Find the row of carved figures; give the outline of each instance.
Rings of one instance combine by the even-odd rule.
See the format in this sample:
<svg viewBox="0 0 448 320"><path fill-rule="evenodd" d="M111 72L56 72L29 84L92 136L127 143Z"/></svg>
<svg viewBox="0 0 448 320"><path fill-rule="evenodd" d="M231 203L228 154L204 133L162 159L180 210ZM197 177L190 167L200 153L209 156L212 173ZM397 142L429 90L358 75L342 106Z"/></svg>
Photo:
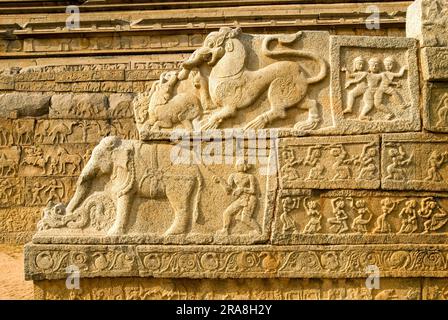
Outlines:
<svg viewBox="0 0 448 320"><path fill-rule="evenodd" d="M424 220L422 227L423 229L422 233L427 233L436 231L445 226L448 221L448 212L432 197L422 198L419 205L418 200L414 199L407 200L403 199L393 200L388 197L381 200L381 214L377 217L373 227L371 223L374 216L366 201L362 199L358 199L338 197L331 200L333 211L333 216L326 219L329 229L333 233L364 233L385 234L390 233L411 234L419 232L419 217ZM302 203L302 205L308 218L308 221L302 231L303 234L314 234L319 233L323 228L323 217L319 203L309 197L304 197ZM299 230L295 221L291 215L292 211L300 208L301 197L285 197L281 199L283 212L280 217L282 224L282 231L285 235L289 233L300 234ZM395 212L398 213L401 223L399 230L395 230L387 218ZM350 204L351 210L355 215L350 225L349 218L347 200ZM404 205L401 210L397 211L398 207L404 201Z"/></svg>

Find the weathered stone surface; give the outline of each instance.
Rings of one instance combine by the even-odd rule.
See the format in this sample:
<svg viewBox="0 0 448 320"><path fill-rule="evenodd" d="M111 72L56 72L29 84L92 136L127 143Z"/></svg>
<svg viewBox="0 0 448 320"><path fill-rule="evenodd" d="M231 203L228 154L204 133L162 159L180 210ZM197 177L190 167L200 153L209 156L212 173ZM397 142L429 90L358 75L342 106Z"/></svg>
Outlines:
<svg viewBox="0 0 448 320"><path fill-rule="evenodd" d="M292 246L187 246L182 247L166 245L160 246L135 246L127 245L101 246L95 245L87 246L73 245L42 245L28 244L25 248L25 275L28 280L66 279L66 266L75 265L80 269L84 278L105 277L133 277L190 278L196 279L215 278L325 278L333 279L365 278L367 266L375 262L380 269L382 277L448 277L447 250L446 245L417 246L407 245L386 245Z"/></svg>
<svg viewBox="0 0 448 320"><path fill-rule="evenodd" d="M418 193L363 191L348 190L321 192L311 192L311 190L282 190L278 196L275 213L273 242L280 244L346 244L401 243L406 244L435 243L444 244L446 236L448 217L448 199L446 194L422 192Z"/></svg>
<svg viewBox="0 0 448 320"><path fill-rule="evenodd" d="M111 94L109 97L109 116L111 119L128 118L133 118L133 109L132 102L134 97L130 94Z"/></svg>
<svg viewBox="0 0 448 320"><path fill-rule="evenodd" d="M424 125L426 130L437 132L448 132L448 82L435 82L433 83L427 83L424 88L424 98L423 102L424 120Z"/></svg>
<svg viewBox="0 0 448 320"><path fill-rule="evenodd" d="M57 94L52 96L51 101L50 118L90 119L107 119L107 114L108 103L106 95L101 94Z"/></svg>
<svg viewBox="0 0 448 320"><path fill-rule="evenodd" d="M420 130L421 124L419 108L419 89L417 55L417 42L411 39L399 38L365 37L331 37L331 44L331 86L332 108L335 121L336 131L348 134L375 132L397 132L416 131Z"/></svg>
<svg viewBox="0 0 448 320"><path fill-rule="evenodd" d="M422 68L421 72L424 80L429 81L433 81L448 80L448 48L422 48L421 51L421 58Z"/></svg>
<svg viewBox="0 0 448 320"><path fill-rule="evenodd" d="M210 299L221 300L238 299L253 300L417 300L421 298L421 279L405 279L381 278L381 289L368 289L365 285L365 279L289 279L285 278L277 279L174 279L152 278L87 278L82 280L83 285L81 290L67 290L65 280L53 280L35 281L35 299L58 300L95 300L99 299L130 300L148 300L152 299L165 300L206 300ZM431 279L431 283L422 299L435 300L446 299L446 291L440 292L445 287L439 287L440 279ZM260 306L263 301L259 301Z"/></svg>
<svg viewBox="0 0 448 320"><path fill-rule="evenodd" d="M14 93L10 93L0 94L0 116L5 118L10 117L15 115L22 116L40 116L48 113L50 101L50 95L46 94L36 93L20 93L16 92Z"/></svg>
<svg viewBox="0 0 448 320"><path fill-rule="evenodd" d="M415 0L408 9L406 18L409 23L406 24L406 36L418 39L423 47L448 46L448 36L445 31L448 27L448 3L444 0Z"/></svg>
<svg viewBox="0 0 448 320"><path fill-rule="evenodd" d="M443 135L419 134L413 134L397 135L383 135L382 144L382 154L381 158L382 174L382 188L394 190L421 190L448 191L448 184L445 177L447 173L446 168L448 154L446 150L448 141L447 137Z"/></svg>
<svg viewBox="0 0 448 320"><path fill-rule="evenodd" d="M279 158L280 184L283 189L305 188L314 189L341 189L348 188L375 189L380 186L379 158L380 154L378 136L352 136L348 137L326 137L281 139L279 145Z"/></svg>

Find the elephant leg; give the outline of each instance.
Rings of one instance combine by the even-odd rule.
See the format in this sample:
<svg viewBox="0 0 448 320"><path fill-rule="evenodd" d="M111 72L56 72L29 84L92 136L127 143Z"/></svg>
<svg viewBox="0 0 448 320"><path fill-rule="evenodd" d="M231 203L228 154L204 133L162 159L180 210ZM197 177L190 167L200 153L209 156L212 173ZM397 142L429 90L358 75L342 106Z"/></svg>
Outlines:
<svg viewBox="0 0 448 320"><path fill-rule="evenodd" d="M170 184L166 184L166 195L169 202L174 212L174 219L169 229L165 233L165 235L179 235L186 234L193 218L192 213L189 209L190 198L193 193L194 189L194 185L195 181L190 179L176 179Z"/></svg>
<svg viewBox="0 0 448 320"><path fill-rule="evenodd" d="M125 233L125 227L128 220L129 216L130 209L132 204L133 194L126 194L122 196L117 199L116 208L116 215L114 223L108 232L108 235L121 235Z"/></svg>

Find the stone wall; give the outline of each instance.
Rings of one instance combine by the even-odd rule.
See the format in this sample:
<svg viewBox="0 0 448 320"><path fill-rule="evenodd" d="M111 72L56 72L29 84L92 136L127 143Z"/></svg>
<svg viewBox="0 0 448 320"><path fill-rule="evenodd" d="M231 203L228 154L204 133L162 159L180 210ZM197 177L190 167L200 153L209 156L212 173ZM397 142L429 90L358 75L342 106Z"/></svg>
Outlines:
<svg viewBox="0 0 448 320"><path fill-rule="evenodd" d="M410 1L389 1L377 3L381 13L381 30L368 30L365 26L367 5L358 0L342 4L329 1L302 1L280 3L250 2L243 6L228 6L218 1L207 7L200 5L187 8L175 4L165 5L154 1L131 4L120 1L108 4L91 2L81 5L81 30L68 30L65 24L67 17L64 4L41 6L37 3L15 2L3 2L0 7L0 242L13 243L24 243L30 240L44 207L50 200L66 202L71 198L78 175L88 159L92 149L104 136L113 135L132 139L137 137L131 102L136 93L147 91L163 71L178 69L180 63L196 48L201 45L207 33L224 25L241 26L246 33L281 33L295 32L299 29L329 30L332 34L402 36L405 32L405 13ZM442 90L438 83L430 86L434 92Z"/></svg>

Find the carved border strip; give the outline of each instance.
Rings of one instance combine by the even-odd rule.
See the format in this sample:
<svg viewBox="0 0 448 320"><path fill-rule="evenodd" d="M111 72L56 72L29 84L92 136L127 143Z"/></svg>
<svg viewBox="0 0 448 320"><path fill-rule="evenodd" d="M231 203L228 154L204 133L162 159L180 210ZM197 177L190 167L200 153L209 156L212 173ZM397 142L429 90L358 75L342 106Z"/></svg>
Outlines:
<svg viewBox="0 0 448 320"><path fill-rule="evenodd" d="M81 277L87 278L98 277L117 277L130 276L172 278L332 278L365 278L367 265L378 265L382 277L448 277L448 245L378 245L324 246L236 246L229 247L209 246L192 246L186 247L170 246L75 246L34 245L30 244L25 247L25 275L27 280L60 279L66 278L66 266L75 265L81 270Z"/></svg>

